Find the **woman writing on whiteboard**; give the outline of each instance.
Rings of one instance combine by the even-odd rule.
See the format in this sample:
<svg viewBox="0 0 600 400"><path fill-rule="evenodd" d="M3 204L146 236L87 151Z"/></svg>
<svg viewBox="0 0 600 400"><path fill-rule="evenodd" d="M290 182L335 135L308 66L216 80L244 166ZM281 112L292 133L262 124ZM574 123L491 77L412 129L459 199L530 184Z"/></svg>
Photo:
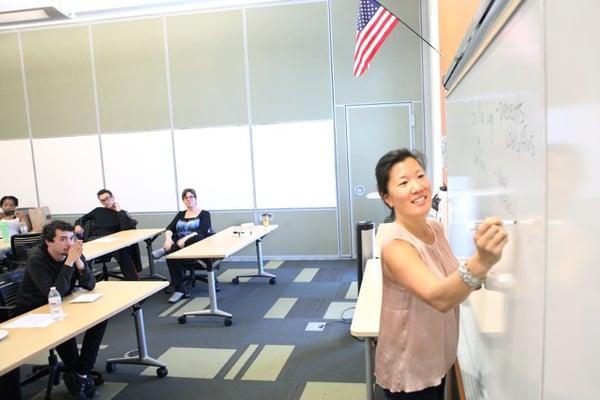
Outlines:
<svg viewBox="0 0 600 400"><path fill-rule="evenodd" d="M431 205L431 184L425 173L425 161L422 154L405 149L389 151L378 162L375 170L379 194L387 206L394 211L395 219L393 223L383 225L378 234L383 272L382 303L375 369L378 384L383 388L388 399L422 399L443 400L445 377L456 357L458 339L459 305L472 291L480 286L490 268L499 260L502 250L508 239L499 218L488 218L479 226L474 235L476 252L460 266L453 254L445 237L442 226L436 221L427 218Z"/></svg>
<svg viewBox="0 0 600 400"><path fill-rule="evenodd" d="M212 234L211 220L210 213L205 210L201 210L197 205L197 198L195 189L187 188L182 191L182 199L187 209L178 213L167 227L165 233L165 242L163 248L166 253L170 253L197 242ZM168 302L175 303L184 298L189 297L189 293L184 284L184 266L185 260L181 259L167 259L167 263L171 279L171 285L174 291Z"/></svg>

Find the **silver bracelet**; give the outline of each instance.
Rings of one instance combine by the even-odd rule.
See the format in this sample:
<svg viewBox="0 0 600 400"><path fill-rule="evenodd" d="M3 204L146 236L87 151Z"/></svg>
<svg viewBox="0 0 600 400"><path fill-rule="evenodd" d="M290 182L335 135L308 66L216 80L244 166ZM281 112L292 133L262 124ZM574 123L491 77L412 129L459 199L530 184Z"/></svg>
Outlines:
<svg viewBox="0 0 600 400"><path fill-rule="evenodd" d="M481 287L481 285L485 282L485 278L479 278L474 275L469 269L467 265L466 261L462 261L458 268L458 273L459 275L466 285L473 289L477 289Z"/></svg>

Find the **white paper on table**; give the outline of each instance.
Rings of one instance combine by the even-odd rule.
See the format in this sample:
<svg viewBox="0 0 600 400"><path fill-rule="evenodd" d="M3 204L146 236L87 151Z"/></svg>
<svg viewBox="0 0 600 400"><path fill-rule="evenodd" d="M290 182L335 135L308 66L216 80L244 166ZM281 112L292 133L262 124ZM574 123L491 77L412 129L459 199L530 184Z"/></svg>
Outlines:
<svg viewBox="0 0 600 400"><path fill-rule="evenodd" d="M70 301L70 303L88 303L96 301L99 298L103 296L103 293L88 293L84 294L81 294L75 298Z"/></svg>
<svg viewBox="0 0 600 400"><path fill-rule="evenodd" d="M17 319L12 322L8 324L3 325L3 328L11 329L12 328L39 328L46 327L55 322L51 317L50 314L29 314Z"/></svg>
<svg viewBox="0 0 600 400"><path fill-rule="evenodd" d="M118 238L112 237L104 237L96 239L95 238L94 242L101 243L109 243L118 240Z"/></svg>

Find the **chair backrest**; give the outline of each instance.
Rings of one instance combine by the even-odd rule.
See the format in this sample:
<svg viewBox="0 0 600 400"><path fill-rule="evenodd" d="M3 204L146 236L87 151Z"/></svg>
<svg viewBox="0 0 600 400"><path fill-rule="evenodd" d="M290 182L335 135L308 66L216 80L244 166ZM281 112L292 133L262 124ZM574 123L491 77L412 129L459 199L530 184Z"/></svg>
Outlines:
<svg viewBox="0 0 600 400"><path fill-rule="evenodd" d="M81 239L85 242L86 242L93 239L93 232L95 224L94 224L93 220L86 220L84 224L82 225L83 231L83 236Z"/></svg>
<svg viewBox="0 0 600 400"><path fill-rule="evenodd" d="M10 316L10 311L15 307L18 290L24 274L23 270L15 270L13 271L7 272L0 275L0 322L8 320Z"/></svg>
<svg viewBox="0 0 600 400"><path fill-rule="evenodd" d="M19 234L11 236L11 249L13 260L18 263L24 263L27 259L29 250L43 243L42 233L29 233L27 234Z"/></svg>
<svg viewBox="0 0 600 400"><path fill-rule="evenodd" d="M95 225L93 220L86 220L82 227L83 229L83 237L81 238L83 242L87 242L96 238L93 233ZM103 264L110 261L112 257L112 254L108 254L103 256L95 258L92 262L96 264Z"/></svg>

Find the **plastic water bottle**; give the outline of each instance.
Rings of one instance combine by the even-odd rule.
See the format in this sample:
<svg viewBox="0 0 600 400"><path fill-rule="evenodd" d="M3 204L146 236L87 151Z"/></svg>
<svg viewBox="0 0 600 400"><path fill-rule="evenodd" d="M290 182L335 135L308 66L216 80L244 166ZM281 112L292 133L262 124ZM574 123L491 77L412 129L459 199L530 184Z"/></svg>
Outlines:
<svg viewBox="0 0 600 400"><path fill-rule="evenodd" d="M0 220L0 234L2 238L2 240L6 243L10 243L9 227L8 223L6 221Z"/></svg>
<svg viewBox="0 0 600 400"><path fill-rule="evenodd" d="M48 302L50 309L50 315L53 320L58 320L63 319L64 315L62 307L62 301L61 296L56 287L51 287L48 297Z"/></svg>

